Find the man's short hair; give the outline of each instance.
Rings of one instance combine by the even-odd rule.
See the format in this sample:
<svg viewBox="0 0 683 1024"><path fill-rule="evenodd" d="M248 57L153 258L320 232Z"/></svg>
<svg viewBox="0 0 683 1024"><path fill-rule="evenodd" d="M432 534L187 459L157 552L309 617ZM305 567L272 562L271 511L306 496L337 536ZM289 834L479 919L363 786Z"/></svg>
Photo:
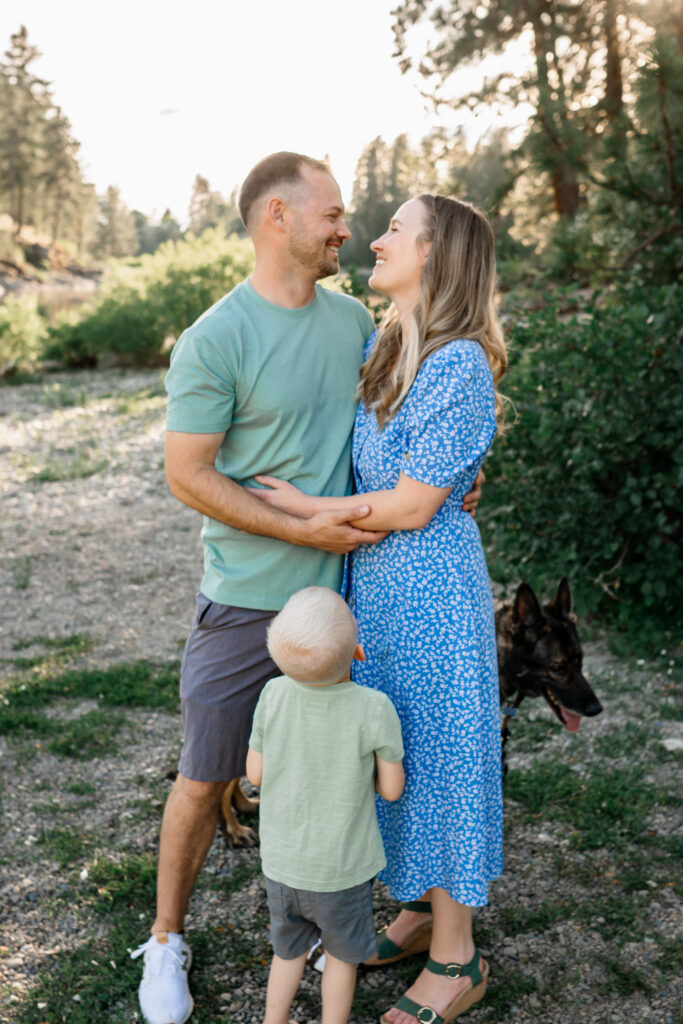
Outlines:
<svg viewBox="0 0 683 1024"><path fill-rule="evenodd" d="M303 167L330 174L330 168L323 162L298 153L283 151L264 157L248 174L241 187L238 204L240 216L246 228L255 204L268 193L284 186L293 186L301 183L302 179L301 171Z"/></svg>
<svg viewBox="0 0 683 1024"><path fill-rule="evenodd" d="M340 681L348 669L353 656L357 640L357 624L347 604L338 594L326 587L315 586L302 589L293 595L272 622L267 632L267 646L273 660L284 674L300 682L329 684Z"/></svg>

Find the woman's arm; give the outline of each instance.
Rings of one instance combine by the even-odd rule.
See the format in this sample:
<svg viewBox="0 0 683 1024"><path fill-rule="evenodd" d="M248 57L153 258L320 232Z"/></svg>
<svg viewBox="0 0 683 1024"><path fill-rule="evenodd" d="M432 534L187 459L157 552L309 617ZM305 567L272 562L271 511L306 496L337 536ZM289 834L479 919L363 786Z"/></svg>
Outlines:
<svg viewBox="0 0 683 1024"><path fill-rule="evenodd" d="M249 747L248 749L246 763L246 776L253 785L260 786L262 781L263 767L263 757L262 753L256 751Z"/></svg>
<svg viewBox="0 0 683 1024"><path fill-rule="evenodd" d="M359 543L375 543L381 539L376 536L376 527L366 530L349 526L349 510L355 513L354 522L360 523L364 501L357 500L351 509L302 518L275 507L268 508L261 502L255 502L247 490L217 470L214 463L225 433L195 434L166 431L166 473L171 492L183 503L207 516L249 533L274 537L296 545L308 546L331 552L343 554L357 547Z"/></svg>
<svg viewBox="0 0 683 1024"><path fill-rule="evenodd" d="M388 801L397 801L403 792L405 779L402 761L390 762L383 760L375 754L376 768L376 792L384 799Z"/></svg>
<svg viewBox="0 0 683 1024"><path fill-rule="evenodd" d="M419 482L401 473L396 487L391 490L378 491L344 497L317 497L306 495L291 484L269 476L257 476L257 480L270 488L262 490L251 489L251 493L283 512L303 518L308 518L321 512L340 511L350 511L357 507L360 498L370 505L370 513L361 520L363 530L378 531L415 530L427 525L453 488L440 488ZM356 522L352 520L351 525L356 527Z"/></svg>

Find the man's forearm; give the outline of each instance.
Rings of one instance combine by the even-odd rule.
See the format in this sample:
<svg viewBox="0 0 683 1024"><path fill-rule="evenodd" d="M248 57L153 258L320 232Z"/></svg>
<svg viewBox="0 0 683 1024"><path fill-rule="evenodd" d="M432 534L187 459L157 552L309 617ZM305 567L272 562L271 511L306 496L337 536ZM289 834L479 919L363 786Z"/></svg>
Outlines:
<svg viewBox="0 0 683 1024"><path fill-rule="evenodd" d="M175 497L190 507L211 518L244 532L277 538L297 545L307 545L307 530L305 521L265 505L232 480L208 465L200 465L185 473L182 481L168 473L169 486Z"/></svg>

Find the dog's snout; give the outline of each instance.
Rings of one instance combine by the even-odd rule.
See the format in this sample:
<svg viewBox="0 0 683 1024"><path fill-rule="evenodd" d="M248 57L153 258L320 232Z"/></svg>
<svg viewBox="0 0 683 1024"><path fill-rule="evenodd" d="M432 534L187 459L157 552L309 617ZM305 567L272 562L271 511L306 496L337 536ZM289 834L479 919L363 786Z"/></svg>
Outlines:
<svg viewBox="0 0 683 1024"><path fill-rule="evenodd" d="M592 717L601 713L603 709L602 705L596 696L588 702L583 712L585 716Z"/></svg>

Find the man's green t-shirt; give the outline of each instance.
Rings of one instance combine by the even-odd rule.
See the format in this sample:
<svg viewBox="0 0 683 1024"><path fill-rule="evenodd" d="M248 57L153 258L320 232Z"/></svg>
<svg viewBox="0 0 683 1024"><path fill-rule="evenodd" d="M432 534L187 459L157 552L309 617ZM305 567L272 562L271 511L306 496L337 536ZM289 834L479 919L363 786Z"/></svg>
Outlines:
<svg viewBox="0 0 683 1024"><path fill-rule="evenodd" d="M355 886L374 877L386 864L375 808L375 754L385 761L396 762L404 757L400 724L396 710L387 695L349 681L324 687L306 685L282 675L266 683L255 712L249 745L263 756L259 832L263 872L268 878L298 889L331 893Z"/></svg>
<svg viewBox="0 0 683 1024"><path fill-rule="evenodd" d="M315 300L303 308L290 309L270 304L245 280L184 331L173 351L165 385L168 392L167 428L174 432L226 434L216 459L215 468L241 485L256 486L255 474L264 473L287 480L308 494L343 495L351 492L350 440L355 414L355 393L365 340L373 331L372 318L359 301L316 285ZM245 533L205 516L202 537L204 544L204 575L200 590L211 600L240 607L278 611L296 590L315 584L339 590L343 562L342 557L268 537Z"/></svg>

